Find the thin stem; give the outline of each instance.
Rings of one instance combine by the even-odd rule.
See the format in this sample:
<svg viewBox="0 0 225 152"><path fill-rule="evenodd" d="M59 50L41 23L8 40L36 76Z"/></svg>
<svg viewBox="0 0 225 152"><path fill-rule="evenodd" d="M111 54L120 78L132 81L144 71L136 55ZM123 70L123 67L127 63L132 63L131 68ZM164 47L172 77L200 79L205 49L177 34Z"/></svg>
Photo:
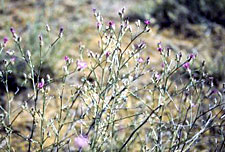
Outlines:
<svg viewBox="0 0 225 152"><path fill-rule="evenodd" d="M159 105L158 107L154 109L144 121L134 130L133 131L130 136L129 136L125 142L119 150L119 152L120 152L125 148L127 144L131 139L136 132L146 123L147 123L149 119L152 115L153 114L160 108L161 108L162 105Z"/></svg>
<svg viewBox="0 0 225 152"><path fill-rule="evenodd" d="M44 132L44 126L45 112L46 101L45 92L43 94L43 103L42 107L41 122L40 126L41 132L41 140L40 147L41 151L43 151L44 145L44 137L45 139Z"/></svg>

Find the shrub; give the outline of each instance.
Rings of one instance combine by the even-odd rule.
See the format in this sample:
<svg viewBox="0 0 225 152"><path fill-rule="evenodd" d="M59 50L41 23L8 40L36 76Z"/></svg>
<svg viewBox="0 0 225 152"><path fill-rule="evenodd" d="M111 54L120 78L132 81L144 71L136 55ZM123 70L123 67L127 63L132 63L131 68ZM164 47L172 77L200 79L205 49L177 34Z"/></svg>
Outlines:
<svg viewBox="0 0 225 152"><path fill-rule="evenodd" d="M163 47L163 43L159 42L157 50L163 66L158 70L151 66L151 57L143 57L142 52L146 49L146 44L141 37L151 32L149 20L145 20L142 25L138 21L136 26L129 24L129 20L124 20L124 8L119 12L120 20L119 24L110 21L104 25L103 18L98 11L94 9L94 15L97 20L97 28L100 38L98 46L99 52L86 51L85 47L81 45L79 50L80 58L73 62L72 58L66 55L63 59L65 63L63 67L64 74L57 78L52 78L48 75L40 77L46 53L60 40L63 34L63 28L60 28L58 37L46 47L43 43L43 37L39 37L39 66L34 66L31 51L25 51L21 46L21 38L16 35L16 31L11 27L11 32L18 49L14 55L24 62L28 69L25 73L25 81L31 81L32 89L28 99L22 101L22 105L16 105L14 101L15 92L10 93L8 89L9 79L13 66L10 56L6 58L0 75L6 91L6 106L2 107L1 120L1 149L11 151L18 147L16 140L24 144L24 148L19 151L69 151L73 150L106 151L185 151L203 147L212 150L223 150L225 138L223 121L224 117L223 110L224 98L220 91L213 88L212 79L205 72L204 63L197 68L193 68L196 55L191 53L186 59L181 53L175 54L169 49ZM21 117L30 120L28 129L16 126ZM76 77L78 73L84 73L81 83L69 83L69 77ZM6 42L1 45L1 53L5 51ZM33 105L27 105L29 101ZM128 44L126 40L130 37Z"/></svg>
<svg viewBox="0 0 225 152"><path fill-rule="evenodd" d="M145 5L141 5L142 7L138 9L133 10L134 13L141 14L137 16L144 16L142 15L148 13L157 20L156 21L156 22L161 28L174 27L179 30L186 27L186 25L191 24L197 24L201 23L209 25L212 23L216 23L221 25L224 26L224 22L225 16L223 12L225 11L225 1L223 0L216 1L212 0L189 0L185 1L179 0L170 0L164 1L159 0L155 1L151 1L145 2L144 1Z"/></svg>

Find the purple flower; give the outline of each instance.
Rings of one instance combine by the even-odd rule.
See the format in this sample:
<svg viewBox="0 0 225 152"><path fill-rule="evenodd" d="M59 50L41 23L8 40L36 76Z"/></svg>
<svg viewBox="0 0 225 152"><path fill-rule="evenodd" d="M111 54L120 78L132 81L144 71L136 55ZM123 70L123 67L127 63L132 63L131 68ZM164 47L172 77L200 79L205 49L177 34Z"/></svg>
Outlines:
<svg viewBox="0 0 225 152"><path fill-rule="evenodd" d="M16 57L12 57L10 60L11 63L14 64L16 59Z"/></svg>
<svg viewBox="0 0 225 152"><path fill-rule="evenodd" d="M97 29L100 30L102 26L101 23L97 22Z"/></svg>
<svg viewBox="0 0 225 152"><path fill-rule="evenodd" d="M137 49L138 49L138 44L134 44L134 48Z"/></svg>
<svg viewBox="0 0 225 152"><path fill-rule="evenodd" d="M144 59L141 57L140 56L137 60L138 63L144 63Z"/></svg>
<svg viewBox="0 0 225 152"><path fill-rule="evenodd" d="M146 20L143 22L147 25L151 24L150 23L150 20Z"/></svg>
<svg viewBox="0 0 225 152"><path fill-rule="evenodd" d="M69 57L67 56L65 56L64 59L67 63L69 61Z"/></svg>
<svg viewBox="0 0 225 152"><path fill-rule="evenodd" d="M115 24L114 21L110 21L108 22L109 28L115 28Z"/></svg>
<svg viewBox="0 0 225 152"><path fill-rule="evenodd" d="M160 41L157 45L157 50L161 53L163 49Z"/></svg>
<svg viewBox="0 0 225 152"><path fill-rule="evenodd" d="M214 79L214 77L210 76L212 77L209 77L209 79L212 83Z"/></svg>
<svg viewBox="0 0 225 152"><path fill-rule="evenodd" d="M10 29L10 30L13 35L14 35L16 31L15 30L12 26Z"/></svg>
<svg viewBox="0 0 225 152"><path fill-rule="evenodd" d="M93 13L96 13L96 8L92 8Z"/></svg>
<svg viewBox="0 0 225 152"><path fill-rule="evenodd" d="M183 64L183 68L188 69L190 69L190 63L189 62L185 62L187 63Z"/></svg>
<svg viewBox="0 0 225 152"><path fill-rule="evenodd" d="M38 82L38 88L40 89L44 87L44 82L40 82L39 84Z"/></svg>
<svg viewBox="0 0 225 152"><path fill-rule="evenodd" d="M5 45L8 41L8 38L6 37L5 38L4 36L3 41Z"/></svg>
<svg viewBox="0 0 225 152"><path fill-rule="evenodd" d="M162 52L162 48L157 48L157 50L161 53Z"/></svg>
<svg viewBox="0 0 225 152"><path fill-rule="evenodd" d="M212 89L211 93L210 94L212 95L217 93L219 91L216 89Z"/></svg>
<svg viewBox="0 0 225 152"><path fill-rule="evenodd" d="M196 54L191 53L189 56L190 61L191 59L195 59L196 55Z"/></svg>
<svg viewBox="0 0 225 152"><path fill-rule="evenodd" d="M75 148L76 147L80 149L87 147L88 147L88 141L89 143L88 137L83 135L80 135L74 139Z"/></svg>
<svg viewBox="0 0 225 152"><path fill-rule="evenodd" d="M157 81L160 80L161 76L158 72L157 74L156 72L155 77Z"/></svg>
<svg viewBox="0 0 225 152"><path fill-rule="evenodd" d="M43 41L43 38L41 34L39 36L39 40L42 41Z"/></svg>
<svg viewBox="0 0 225 152"><path fill-rule="evenodd" d="M107 51L106 54L106 58L108 58L110 56L111 52Z"/></svg>
<svg viewBox="0 0 225 152"><path fill-rule="evenodd" d="M109 26L111 26L115 24L114 21L109 21L108 25L109 23Z"/></svg>
<svg viewBox="0 0 225 152"><path fill-rule="evenodd" d="M63 27L60 27L60 32L61 34L64 30Z"/></svg>
<svg viewBox="0 0 225 152"><path fill-rule="evenodd" d="M81 70L86 68L87 67L87 63L83 61L78 60L77 63L78 70Z"/></svg>

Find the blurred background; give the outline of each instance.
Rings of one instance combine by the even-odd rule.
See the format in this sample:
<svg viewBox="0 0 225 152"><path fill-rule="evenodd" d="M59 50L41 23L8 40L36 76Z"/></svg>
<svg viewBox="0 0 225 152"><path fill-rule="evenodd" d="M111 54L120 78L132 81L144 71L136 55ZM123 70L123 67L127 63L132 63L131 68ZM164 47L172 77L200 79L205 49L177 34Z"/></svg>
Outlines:
<svg viewBox="0 0 225 152"><path fill-rule="evenodd" d="M39 61L38 57L39 53L39 42L38 35L42 33L45 44L49 44L57 37L60 27L64 27L64 36L57 44L49 55L49 59L44 63L43 76L47 73L54 77L59 76L62 72L62 66L64 63L63 57L67 55L72 58L76 59L79 55L78 51L79 45L85 44L86 48L98 53L98 43L99 37L96 28L96 21L93 15L93 7L103 15L105 24L110 20L115 21L117 27L119 27L119 20L118 11L125 7L126 9L126 16L133 25L136 20L144 21L146 19L150 19L152 29L151 33L144 37L148 47L145 54L151 57L151 62L152 66L157 66L159 61L160 56L157 50L157 43L161 41L164 47L169 47L175 52L181 52L184 54L196 53L198 56L196 64L201 64L204 60L206 63L206 70L210 75L214 77L214 81L215 87L219 89L225 80L225 0L134 0L0 0L0 40L2 44L4 37L8 37L9 41L5 49L6 51L12 49L16 51L10 31L10 27L14 27L18 35L22 36L22 44L25 50L29 49L33 56L33 60L36 65ZM17 60L13 74L9 79L11 91L15 91L17 87L21 87L23 73L21 71L24 65ZM0 84L0 96L1 103L4 99L4 86ZM52 30L49 34L44 30L47 23ZM29 89L29 86L24 86L20 89ZM23 97L24 94L19 94L18 100ZM4 60L4 53L0 58Z"/></svg>

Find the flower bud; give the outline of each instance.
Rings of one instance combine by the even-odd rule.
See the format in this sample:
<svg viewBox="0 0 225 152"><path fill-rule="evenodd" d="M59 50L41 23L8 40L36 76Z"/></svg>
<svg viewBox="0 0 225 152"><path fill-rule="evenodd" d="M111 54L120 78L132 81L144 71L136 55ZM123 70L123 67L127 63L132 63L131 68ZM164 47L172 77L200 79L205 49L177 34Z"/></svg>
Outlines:
<svg viewBox="0 0 225 152"><path fill-rule="evenodd" d="M38 88L41 89L44 87L45 82L43 78L42 78L40 83L38 83Z"/></svg>
<svg viewBox="0 0 225 152"><path fill-rule="evenodd" d="M17 38L16 32L14 28L12 27L11 26L10 30L13 36L13 38Z"/></svg>
<svg viewBox="0 0 225 152"><path fill-rule="evenodd" d="M6 37L4 37L3 42L4 47L8 41L8 38Z"/></svg>
<svg viewBox="0 0 225 152"><path fill-rule="evenodd" d="M42 35L39 35L39 42L40 46L43 46L43 39Z"/></svg>
<svg viewBox="0 0 225 152"><path fill-rule="evenodd" d="M69 62L70 58L67 56L65 56L64 59L67 63Z"/></svg>
<svg viewBox="0 0 225 152"><path fill-rule="evenodd" d="M63 27L61 27L59 33L58 37L61 38L63 35L63 31L64 31Z"/></svg>
<svg viewBox="0 0 225 152"><path fill-rule="evenodd" d="M108 25L110 29L114 29L115 31L115 25L114 21L110 21L109 20Z"/></svg>
<svg viewBox="0 0 225 152"><path fill-rule="evenodd" d="M31 54L29 50L28 49L26 53L29 60L31 59Z"/></svg>
<svg viewBox="0 0 225 152"><path fill-rule="evenodd" d="M223 83L223 92L225 95L225 83Z"/></svg>
<svg viewBox="0 0 225 152"><path fill-rule="evenodd" d="M138 63L144 63L144 59L141 57L140 56L137 60Z"/></svg>
<svg viewBox="0 0 225 152"><path fill-rule="evenodd" d="M17 42L21 42L22 41L22 37L18 36L20 37L17 37Z"/></svg>
<svg viewBox="0 0 225 152"><path fill-rule="evenodd" d="M160 41L158 44L157 42L157 49L161 54L163 50L161 43Z"/></svg>
<svg viewBox="0 0 225 152"><path fill-rule="evenodd" d="M106 54L106 58L108 58L110 56L111 52L109 51L107 51Z"/></svg>
<svg viewBox="0 0 225 152"><path fill-rule="evenodd" d="M146 20L143 22L147 25L150 25L150 20Z"/></svg>
<svg viewBox="0 0 225 152"><path fill-rule="evenodd" d="M63 71L66 73L64 74L69 74L69 72L67 66L63 66Z"/></svg>
<svg viewBox="0 0 225 152"><path fill-rule="evenodd" d="M146 62L146 64L149 64L150 62L150 57L147 57Z"/></svg>
<svg viewBox="0 0 225 152"><path fill-rule="evenodd" d="M11 59L10 57L10 61L13 65L15 63L16 57L12 57Z"/></svg>
<svg viewBox="0 0 225 152"><path fill-rule="evenodd" d="M50 82L51 80L51 78L49 74L47 74L46 78L47 76L47 81Z"/></svg>
<svg viewBox="0 0 225 152"><path fill-rule="evenodd" d="M130 26L129 25L128 30L131 34L132 32L132 27Z"/></svg>
<svg viewBox="0 0 225 152"><path fill-rule="evenodd" d="M7 50L6 53L7 54L11 56L14 55L15 51L13 50Z"/></svg>
<svg viewBox="0 0 225 152"><path fill-rule="evenodd" d="M97 26L96 24L98 30L100 31L102 27L102 24L99 22L97 22Z"/></svg>
<svg viewBox="0 0 225 152"><path fill-rule="evenodd" d="M93 8L92 10L93 12L95 17L97 17L97 15L96 8Z"/></svg>
<svg viewBox="0 0 225 152"><path fill-rule="evenodd" d="M139 28L141 23L140 20L139 20L135 22L136 26Z"/></svg>
<svg viewBox="0 0 225 152"><path fill-rule="evenodd" d="M52 31L51 30L48 24L46 26L46 31L48 32Z"/></svg>

